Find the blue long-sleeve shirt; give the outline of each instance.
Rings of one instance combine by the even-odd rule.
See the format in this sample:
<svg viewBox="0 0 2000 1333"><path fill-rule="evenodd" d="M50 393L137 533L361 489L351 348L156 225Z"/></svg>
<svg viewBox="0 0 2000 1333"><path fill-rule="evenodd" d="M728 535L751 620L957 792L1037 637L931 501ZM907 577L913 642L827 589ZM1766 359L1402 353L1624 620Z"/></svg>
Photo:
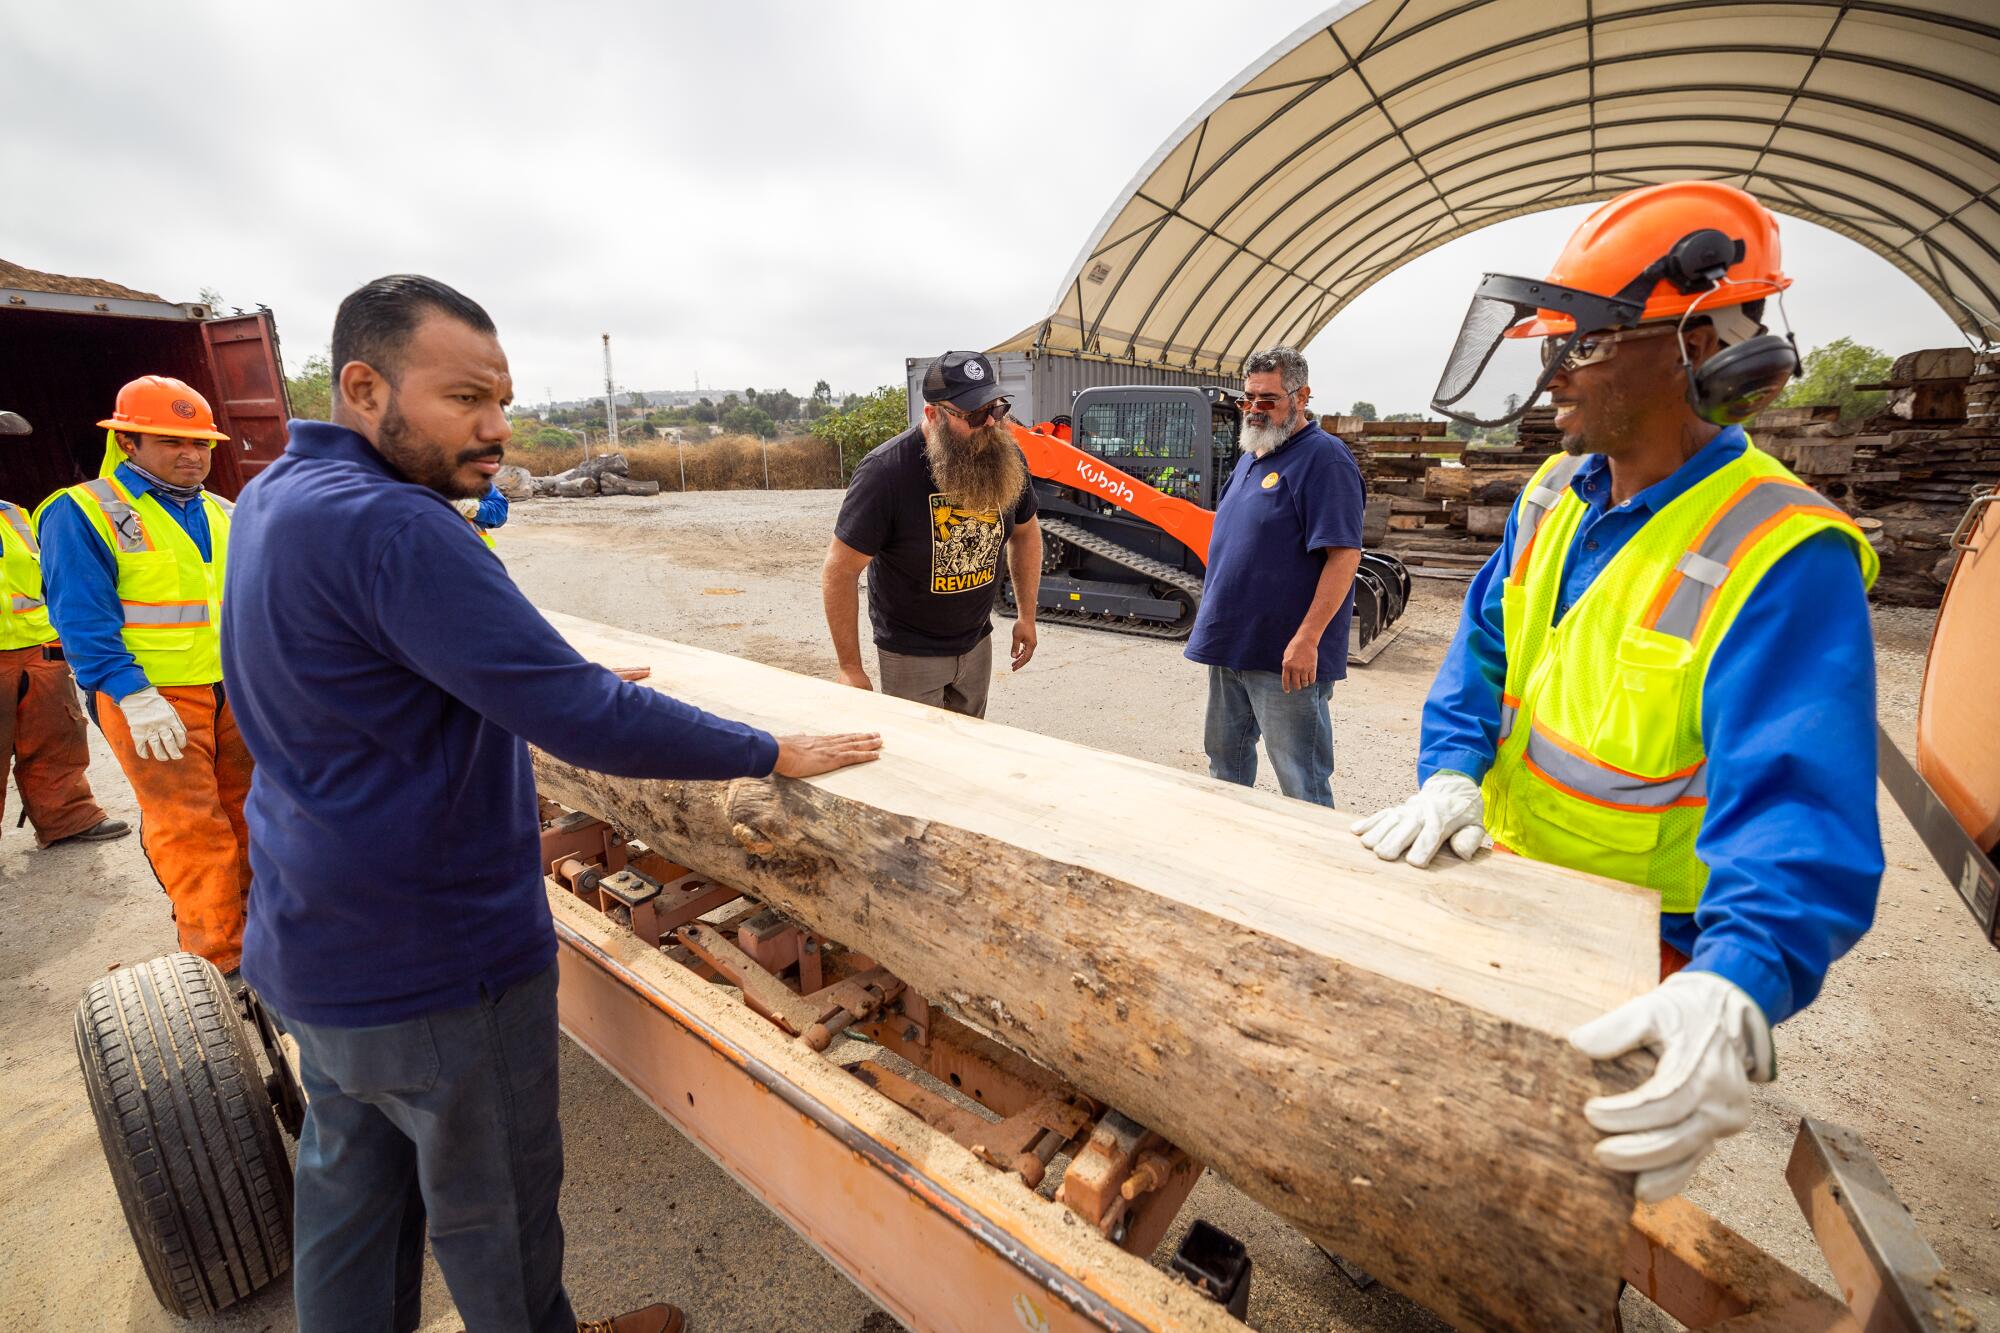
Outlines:
<svg viewBox="0 0 2000 1333"><path fill-rule="evenodd" d="M1707 756L1707 807L1695 851L1710 871L1706 889L1694 914L1662 914L1661 937L1692 958L1691 967L1720 974L1750 994L1774 1024L1812 1003L1828 969L1871 925L1883 866L1876 800L1874 652L1866 593L1851 543L1838 533L1821 533L1798 545L1767 571L1721 642L1702 685L1702 737ZM1460 625L1424 707L1418 781L1448 769L1482 780L1497 753L1500 699L1506 669L1500 593L1516 550L1515 516L1510 515L1502 546L1468 589ZM1614 507L1609 464L1602 456L1589 457L1570 485L1588 508L1569 549L1556 609L1558 623L1611 560L1654 513L1745 451L1747 436L1734 427L1724 431L1669 476Z"/></svg>
<svg viewBox="0 0 2000 1333"><path fill-rule="evenodd" d="M474 517L474 522L483 529L496 528L505 524L509 515L510 501L496 486L490 486L487 494L481 499Z"/></svg>
<svg viewBox="0 0 2000 1333"><path fill-rule="evenodd" d="M60 493L43 509L38 520L46 603L74 676L87 697L99 690L118 701L150 684L122 639L124 615L117 592L116 556L72 497ZM192 539L205 560L213 558L206 506L199 498L182 505L126 464L119 464L114 476L135 498L149 492Z"/></svg>
<svg viewBox="0 0 2000 1333"><path fill-rule="evenodd" d="M537 806L528 743L584 768L642 778L722 779L771 773L778 747L768 733L714 716L587 662L541 617L448 501L396 474L360 435L328 423L292 421L288 451L251 481L234 512L222 648L231 705L257 768L246 808L253 875L242 971L279 1013L311 1023L352 1026L386 1023L476 1002L482 985L502 988L551 964L556 944L542 883Z"/></svg>

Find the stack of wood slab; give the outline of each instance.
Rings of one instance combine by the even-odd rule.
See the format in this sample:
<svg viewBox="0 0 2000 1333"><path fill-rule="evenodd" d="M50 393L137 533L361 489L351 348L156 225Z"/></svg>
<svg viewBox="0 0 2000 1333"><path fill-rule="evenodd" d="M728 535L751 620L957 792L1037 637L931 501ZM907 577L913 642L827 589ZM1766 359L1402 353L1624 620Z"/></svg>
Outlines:
<svg viewBox="0 0 2000 1333"><path fill-rule="evenodd" d="M1767 410L1751 423L1752 438L1856 517L1883 560L1873 597L1885 604L1931 606L1939 602L1953 560L1949 539L1978 486L2000 484L2000 354L1951 348L1921 350L1897 359L1887 380L1856 387L1890 393L1885 409L1863 419L1842 421L1832 405Z"/></svg>
<svg viewBox="0 0 2000 1333"><path fill-rule="evenodd" d="M1600 1330L1612 1323L1632 1210L1631 1180L1596 1167L1583 1101L1645 1077L1650 1057L1594 1064L1563 1039L1571 1027L1653 987L1657 971L1657 895L1520 858L1488 854L1423 870L1377 859L1348 832L1346 815L1165 767L553 613L547 618L589 660L652 669L647 686L779 734L836 729L880 732L881 760L808 781L673 782L606 776L536 752L541 795L608 820L700 874L737 887L820 934L867 955L924 996L1177 1144L1304 1232L1462 1328Z"/></svg>

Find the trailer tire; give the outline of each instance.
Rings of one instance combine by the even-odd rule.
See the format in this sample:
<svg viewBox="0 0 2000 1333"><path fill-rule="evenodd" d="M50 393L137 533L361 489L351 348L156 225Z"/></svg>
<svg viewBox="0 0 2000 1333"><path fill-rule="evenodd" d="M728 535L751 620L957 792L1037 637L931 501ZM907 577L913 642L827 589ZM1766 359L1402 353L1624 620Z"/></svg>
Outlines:
<svg viewBox="0 0 2000 1333"><path fill-rule="evenodd" d="M264 1084L231 993L215 966L183 952L119 970L92 983L75 1013L75 1039L84 1081L110 1172L132 1236L156 1295L166 1311L182 1318L213 1314L255 1294L290 1269L292 1174Z"/></svg>

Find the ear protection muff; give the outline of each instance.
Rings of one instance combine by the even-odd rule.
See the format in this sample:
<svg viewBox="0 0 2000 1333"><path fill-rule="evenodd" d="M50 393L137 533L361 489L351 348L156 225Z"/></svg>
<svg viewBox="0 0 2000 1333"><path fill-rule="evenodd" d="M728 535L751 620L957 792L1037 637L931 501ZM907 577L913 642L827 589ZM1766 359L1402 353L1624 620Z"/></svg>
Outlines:
<svg viewBox="0 0 2000 1333"><path fill-rule="evenodd" d="M1681 346L1689 404L1701 419L1719 426L1733 426L1749 420L1777 397L1803 365L1791 333L1783 335L1763 334L1718 351L1698 367L1689 362L1684 339Z"/></svg>
<svg viewBox="0 0 2000 1333"><path fill-rule="evenodd" d="M1720 350L1696 368L1689 357L1685 337L1687 322L1703 303L1699 299L1682 315L1679 344L1690 406L1702 420L1720 426L1740 425L1765 408L1803 368L1793 335L1761 334ZM1683 292L1713 292L1728 284L1727 268L1744 257L1745 244L1715 229L1703 229L1685 235L1655 267L1661 277Z"/></svg>

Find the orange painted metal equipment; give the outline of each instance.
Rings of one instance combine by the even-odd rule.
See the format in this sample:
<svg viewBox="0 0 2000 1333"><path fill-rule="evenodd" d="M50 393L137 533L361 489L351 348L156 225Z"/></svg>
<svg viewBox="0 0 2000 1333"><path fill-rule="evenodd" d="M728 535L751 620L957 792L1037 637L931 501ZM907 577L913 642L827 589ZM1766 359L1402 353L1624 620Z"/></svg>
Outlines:
<svg viewBox="0 0 2000 1333"><path fill-rule="evenodd" d="M1993 861L2000 852L2000 713L2000 690L1994 689L1994 669L2000 662L2000 495L1991 487L1979 487L1953 538L1956 561L1936 620L1928 654L1918 717L1914 768L1885 732L1877 728L1881 777L1975 917L1985 938L2000 948L2000 872Z"/></svg>
<svg viewBox="0 0 2000 1333"><path fill-rule="evenodd" d="M543 847L560 947L562 1024L574 1038L910 1329L1244 1329L1219 1301L1146 1262L1183 1207L1203 1168L1155 1133L1070 1088L1059 1077L939 1011L873 963L734 893L649 947L630 930L627 903L575 856L580 843L602 846L603 862L669 884L690 872L586 816L551 808ZM1938 1263L1858 1138L1836 1127L1801 1121L1788 1177L1847 1299L1837 1300L1683 1199L1635 1209L1624 1275L1634 1287L1687 1326L1785 1332L1965 1328ZM868 1046L823 1054L842 1030L867 1037Z"/></svg>
<svg viewBox="0 0 2000 1333"><path fill-rule="evenodd" d="M1157 527L1187 547L1206 565L1215 513L1185 499L1162 492L1074 446L1069 424L1043 423L1033 430L1010 420L1009 427L1035 477L1101 496L1142 520Z"/></svg>

